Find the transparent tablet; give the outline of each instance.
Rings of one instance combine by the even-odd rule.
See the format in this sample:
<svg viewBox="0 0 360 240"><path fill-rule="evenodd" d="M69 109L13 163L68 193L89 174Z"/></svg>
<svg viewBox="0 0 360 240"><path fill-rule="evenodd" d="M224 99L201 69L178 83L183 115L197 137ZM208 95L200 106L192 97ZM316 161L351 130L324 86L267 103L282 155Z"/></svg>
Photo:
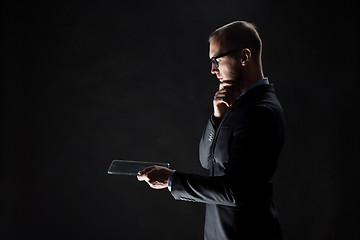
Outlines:
<svg viewBox="0 0 360 240"><path fill-rule="evenodd" d="M169 168L170 167L170 163L150 162L135 161L123 160L113 160L108 170L108 174L119 175L137 175L138 172L146 168L147 167L155 165Z"/></svg>

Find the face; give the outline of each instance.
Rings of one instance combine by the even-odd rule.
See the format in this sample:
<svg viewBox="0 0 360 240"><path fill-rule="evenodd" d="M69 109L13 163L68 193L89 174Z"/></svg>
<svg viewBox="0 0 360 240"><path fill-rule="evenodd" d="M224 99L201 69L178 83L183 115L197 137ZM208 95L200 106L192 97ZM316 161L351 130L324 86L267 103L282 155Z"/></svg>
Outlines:
<svg viewBox="0 0 360 240"><path fill-rule="evenodd" d="M216 59L218 63L219 67L217 69L212 63L211 69L211 73L215 75L220 80L218 81L228 80L232 80L238 82L242 81L241 80L241 72L242 72L241 68L241 64L236 60L235 54L233 54L218 58ZM209 56L210 58L218 56L226 52L227 51L232 50L227 48L226 48L225 44L220 40L215 38L211 40L210 45Z"/></svg>

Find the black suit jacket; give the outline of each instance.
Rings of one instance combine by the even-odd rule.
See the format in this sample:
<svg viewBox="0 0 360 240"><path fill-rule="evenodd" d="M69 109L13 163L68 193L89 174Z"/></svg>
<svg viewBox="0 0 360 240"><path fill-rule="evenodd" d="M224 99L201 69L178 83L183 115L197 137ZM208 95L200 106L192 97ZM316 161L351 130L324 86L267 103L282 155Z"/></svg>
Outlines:
<svg viewBox="0 0 360 240"><path fill-rule="evenodd" d="M272 197L272 179L276 169L280 152L284 142L284 121L282 108L276 96L272 85L260 85L250 90L234 102L218 125L210 117L200 142L199 152L201 165L205 168L210 170L210 176L202 176L182 173L177 170L172 177L171 193L175 199L207 203L204 236L205 240L250 239L282 239L279 221Z"/></svg>

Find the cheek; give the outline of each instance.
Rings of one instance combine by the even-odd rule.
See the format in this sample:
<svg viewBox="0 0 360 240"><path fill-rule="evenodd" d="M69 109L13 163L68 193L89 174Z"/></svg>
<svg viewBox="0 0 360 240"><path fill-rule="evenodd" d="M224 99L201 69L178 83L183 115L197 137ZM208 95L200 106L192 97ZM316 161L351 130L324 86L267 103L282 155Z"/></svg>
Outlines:
<svg viewBox="0 0 360 240"><path fill-rule="evenodd" d="M226 79L233 79L234 75L235 77L235 72L232 70L235 68L231 68L231 67L227 65L228 66L225 66L221 69L220 70L221 75Z"/></svg>
<svg viewBox="0 0 360 240"><path fill-rule="evenodd" d="M227 59L221 64L219 69L222 76L227 79L234 79L235 76L236 78L236 61L233 59Z"/></svg>
<svg viewBox="0 0 360 240"><path fill-rule="evenodd" d="M230 71L231 73L230 69L231 69L228 64L223 63L223 64L220 65L219 70L222 75L225 76L229 75Z"/></svg>
<svg viewBox="0 0 360 240"><path fill-rule="evenodd" d="M233 64L229 64L228 67L228 74L233 78L231 79L236 79L240 77L241 75L241 70L238 65L235 61L231 63Z"/></svg>

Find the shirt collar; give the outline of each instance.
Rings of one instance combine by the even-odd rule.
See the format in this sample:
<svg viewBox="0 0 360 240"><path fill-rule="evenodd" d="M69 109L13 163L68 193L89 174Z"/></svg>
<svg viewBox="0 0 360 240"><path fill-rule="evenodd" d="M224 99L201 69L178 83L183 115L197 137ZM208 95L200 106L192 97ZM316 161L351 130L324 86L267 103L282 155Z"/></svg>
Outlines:
<svg viewBox="0 0 360 240"><path fill-rule="evenodd" d="M239 97L242 96L251 89L252 89L258 86L263 85L269 85L269 81L267 77L266 77L262 79L254 82L249 85L245 88L244 89L241 93Z"/></svg>

